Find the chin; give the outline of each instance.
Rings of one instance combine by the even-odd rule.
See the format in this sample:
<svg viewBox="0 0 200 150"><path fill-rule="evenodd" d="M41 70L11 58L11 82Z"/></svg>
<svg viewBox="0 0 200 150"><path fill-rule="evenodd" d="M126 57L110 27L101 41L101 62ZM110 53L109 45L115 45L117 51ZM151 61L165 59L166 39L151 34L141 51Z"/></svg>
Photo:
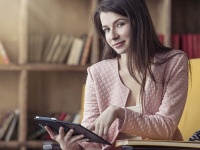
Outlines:
<svg viewBox="0 0 200 150"><path fill-rule="evenodd" d="M125 51L115 50L117 54L118 53L119 55L126 54L127 51Z"/></svg>

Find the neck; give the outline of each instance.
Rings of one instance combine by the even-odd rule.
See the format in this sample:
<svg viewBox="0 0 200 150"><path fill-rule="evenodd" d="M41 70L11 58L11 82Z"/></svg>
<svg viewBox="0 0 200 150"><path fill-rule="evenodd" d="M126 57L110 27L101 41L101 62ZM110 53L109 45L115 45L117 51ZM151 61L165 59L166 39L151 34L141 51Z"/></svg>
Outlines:
<svg viewBox="0 0 200 150"><path fill-rule="evenodd" d="M119 62L120 70L127 69L128 69L127 62L127 54L121 54L119 60Z"/></svg>

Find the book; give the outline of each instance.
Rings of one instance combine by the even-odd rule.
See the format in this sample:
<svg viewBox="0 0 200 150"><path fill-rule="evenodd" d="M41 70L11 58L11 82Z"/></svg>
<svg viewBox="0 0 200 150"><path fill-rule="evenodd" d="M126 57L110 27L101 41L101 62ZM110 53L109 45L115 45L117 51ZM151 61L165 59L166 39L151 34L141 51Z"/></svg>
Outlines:
<svg viewBox="0 0 200 150"><path fill-rule="evenodd" d="M181 37L181 48L184 52L188 54L188 45L187 38L187 34L182 34Z"/></svg>
<svg viewBox="0 0 200 150"><path fill-rule="evenodd" d="M45 129L41 128L40 129L36 131L30 135L28 137L29 140L33 140L40 139L42 136L47 134L47 131Z"/></svg>
<svg viewBox="0 0 200 150"><path fill-rule="evenodd" d="M45 58L46 59L51 47L51 45L52 45L55 38L55 35L51 35L47 38L46 43L44 47L44 50L42 56L42 61L45 62Z"/></svg>
<svg viewBox="0 0 200 150"><path fill-rule="evenodd" d="M92 34L88 34L87 37L83 50L82 56L80 61L80 65L86 65L89 57L89 55L91 48L92 38Z"/></svg>
<svg viewBox="0 0 200 150"><path fill-rule="evenodd" d="M172 40L171 38L172 48L176 49L180 49L180 34L172 34Z"/></svg>
<svg viewBox="0 0 200 150"><path fill-rule="evenodd" d="M197 58L200 58L200 34L197 34Z"/></svg>
<svg viewBox="0 0 200 150"><path fill-rule="evenodd" d="M51 45L49 50L45 59L45 62L50 63L53 56L57 47L58 46L61 39L61 35L57 34L54 39L52 44Z"/></svg>
<svg viewBox="0 0 200 150"><path fill-rule="evenodd" d="M8 116L4 121L0 130L0 140L2 140L5 135L5 134L9 127L13 119L15 114L14 111L11 111Z"/></svg>
<svg viewBox="0 0 200 150"><path fill-rule="evenodd" d="M75 114L73 113L67 113L67 114L63 120L63 121L67 122L65 121L69 122L72 122L75 116Z"/></svg>
<svg viewBox="0 0 200 150"><path fill-rule="evenodd" d="M79 124L81 123L81 112L79 110L74 116L73 121L72 119L72 123Z"/></svg>
<svg viewBox="0 0 200 150"><path fill-rule="evenodd" d="M187 49L188 55L190 59L193 58L193 45L192 38L192 34L187 34Z"/></svg>
<svg viewBox="0 0 200 150"><path fill-rule="evenodd" d="M121 146L127 146L125 145L134 146L152 146L169 147L174 147L191 148L199 148L200 150L200 143L198 142L181 141L167 141L151 140L136 140L127 139L123 140L117 140L115 144L116 147Z"/></svg>
<svg viewBox="0 0 200 150"><path fill-rule="evenodd" d="M62 35L59 43L56 48L51 60L49 61L52 63L57 63L58 61L59 56L62 55L62 52L65 47L67 43L68 37L67 35Z"/></svg>
<svg viewBox="0 0 200 150"><path fill-rule="evenodd" d="M90 58L90 63L93 64L97 62L98 62L98 61L100 57L100 48L99 39L97 35L95 34L97 33L94 33L92 39L91 51Z"/></svg>
<svg viewBox="0 0 200 150"><path fill-rule="evenodd" d="M66 43L63 49L62 50L62 51L58 57L57 63L62 63L66 62L67 59L70 51L71 47L74 37L72 36L68 36Z"/></svg>
<svg viewBox="0 0 200 150"><path fill-rule="evenodd" d="M5 48L2 42L0 40L0 57L1 61L0 62L3 64L10 64L10 60L8 56Z"/></svg>
<svg viewBox="0 0 200 150"><path fill-rule="evenodd" d="M158 34L158 38L161 43L164 44L164 35L162 34Z"/></svg>
<svg viewBox="0 0 200 150"><path fill-rule="evenodd" d="M70 65L78 65L79 63L82 52L83 47L84 43L84 40L81 38L75 37L72 44L70 51L69 56L67 60L67 64Z"/></svg>
<svg viewBox="0 0 200 150"><path fill-rule="evenodd" d="M10 115L11 111L3 110L1 110L0 115L0 131L2 127L4 122L8 117Z"/></svg>
<svg viewBox="0 0 200 150"><path fill-rule="evenodd" d="M198 58L198 38L197 34L192 34L192 43L193 47L192 51L193 49L192 53L193 55L192 54L193 57L191 58Z"/></svg>
<svg viewBox="0 0 200 150"><path fill-rule="evenodd" d="M65 112L60 112L58 117L58 121L59 120L63 121L67 115L67 113Z"/></svg>
<svg viewBox="0 0 200 150"><path fill-rule="evenodd" d="M7 134L6 132L5 141L10 141L10 140L17 125L17 122L19 118L19 111L20 110L16 109L14 115L14 116L10 125Z"/></svg>

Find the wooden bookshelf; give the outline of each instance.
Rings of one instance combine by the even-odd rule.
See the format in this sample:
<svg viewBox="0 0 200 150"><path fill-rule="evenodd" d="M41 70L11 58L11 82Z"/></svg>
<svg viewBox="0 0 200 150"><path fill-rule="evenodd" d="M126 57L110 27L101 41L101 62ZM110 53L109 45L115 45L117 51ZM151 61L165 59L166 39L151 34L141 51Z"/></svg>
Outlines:
<svg viewBox="0 0 200 150"><path fill-rule="evenodd" d="M6 49L11 62L9 65L0 65L0 78L2 81L2 86L0 86L0 91L1 95L0 98L2 103L0 109L14 109L18 108L20 111L20 115L18 127L18 133L17 138L9 142L0 141L0 149L18 149L22 150L31 149L42 149L42 146L45 141L28 141L28 132L33 128L30 126L36 126L33 121L34 115L40 115L45 114L47 115L53 111L63 110L64 111L77 112L80 108L82 90L82 86L85 82L86 78L86 70L89 65L81 66L68 66L65 64L51 64L39 62L34 62L30 60L29 45L30 36L33 34L41 35L62 34L66 34L76 36L80 36L89 32L91 25L91 12L93 1L89 0L39 0L29 1L31 0L0 0L0 18L2 22L0 26L3 30L0 31L0 38Z"/></svg>
<svg viewBox="0 0 200 150"><path fill-rule="evenodd" d="M22 150L35 149L41 149L45 141L29 141L28 138L29 131L34 128L34 124L33 117L36 115L47 115L54 111L63 111L76 112L80 109L82 86L85 82L87 74L86 70L89 65L81 66L68 66L65 64L51 64L33 61L30 56L29 41L32 34L42 35L59 34L65 34L79 36L85 33L89 33L92 28L91 21L91 10L96 4L97 0L13 0L0 0L0 18L1 22L0 27L0 39L3 43L7 51L9 57L12 63L8 65L0 65L0 78L1 82L0 89L0 100L1 104L0 109L14 109L18 108L20 111L20 116L18 128L18 137L10 142L0 141L0 150L9 149L18 149ZM200 20L198 15L200 8L200 0L146 0L156 29L157 33L164 35L164 45L171 46L171 33L186 33L190 32L195 33L200 33ZM95 35L92 48L98 50L98 40ZM95 63L94 59L91 63Z"/></svg>
<svg viewBox="0 0 200 150"><path fill-rule="evenodd" d="M82 72L86 72L86 70L89 65L81 66L74 65L70 66L62 64L47 64L36 63L32 64L18 65L17 64L5 65L0 65L0 71L11 71L9 72L16 71L20 71L24 70L31 71L67 71Z"/></svg>

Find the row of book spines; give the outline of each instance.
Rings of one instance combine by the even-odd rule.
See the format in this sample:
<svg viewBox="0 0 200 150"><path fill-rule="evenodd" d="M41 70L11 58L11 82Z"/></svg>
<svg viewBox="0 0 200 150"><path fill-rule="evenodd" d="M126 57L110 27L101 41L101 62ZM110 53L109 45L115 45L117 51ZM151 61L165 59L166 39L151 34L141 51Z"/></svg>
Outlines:
<svg viewBox="0 0 200 150"><path fill-rule="evenodd" d="M1 119L0 134L0 140L4 141L8 141L12 140L13 136L14 136L14 132L18 131L16 130L19 118L19 111L17 108L16 110L5 112L1 114L2 118Z"/></svg>
<svg viewBox="0 0 200 150"><path fill-rule="evenodd" d="M30 36L29 45L29 61L31 62L54 63L64 64L73 65L86 65L88 62L91 48L92 40L92 34L84 35L77 37L69 35L63 34L59 34L51 35L46 38L45 36L36 34L37 35L32 35Z"/></svg>
<svg viewBox="0 0 200 150"><path fill-rule="evenodd" d="M194 58L200 58L200 34L172 34L171 43L173 48L178 49L180 49L187 53L189 58L191 59Z"/></svg>

